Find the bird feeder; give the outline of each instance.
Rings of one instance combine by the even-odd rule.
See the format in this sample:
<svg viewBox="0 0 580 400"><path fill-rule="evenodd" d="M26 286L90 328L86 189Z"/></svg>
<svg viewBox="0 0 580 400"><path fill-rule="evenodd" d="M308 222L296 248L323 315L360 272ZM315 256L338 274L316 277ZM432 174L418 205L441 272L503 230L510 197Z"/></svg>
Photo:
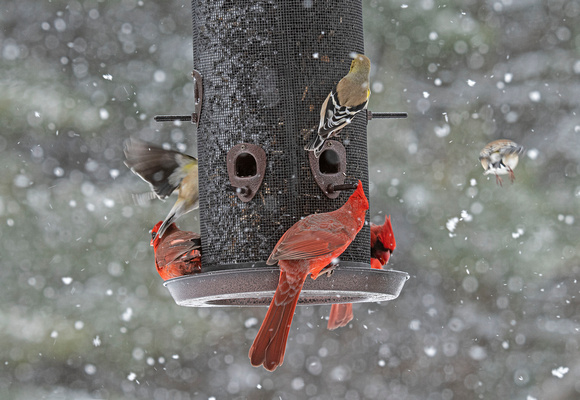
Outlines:
<svg viewBox="0 0 580 400"><path fill-rule="evenodd" d="M363 110L335 139L326 142L323 153L317 159L303 148L317 132L321 106L331 89L349 70L352 52L364 53L361 1L357 0L314 0L232 1L192 0L193 48L196 110L188 119L197 124L202 252L202 273L168 280L165 284L178 304L186 306L241 306L270 304L278 282L279 268L265 263L281 235L302 217L315 213L334 211L344 204L354 189L352 185L361 179L368 198L367 116ZM321 304L391 300L397 297L408 275L402 272L370 269L370 230L367 223L340 258L339 264L332 275L306 280L298 304Z"/></svg>

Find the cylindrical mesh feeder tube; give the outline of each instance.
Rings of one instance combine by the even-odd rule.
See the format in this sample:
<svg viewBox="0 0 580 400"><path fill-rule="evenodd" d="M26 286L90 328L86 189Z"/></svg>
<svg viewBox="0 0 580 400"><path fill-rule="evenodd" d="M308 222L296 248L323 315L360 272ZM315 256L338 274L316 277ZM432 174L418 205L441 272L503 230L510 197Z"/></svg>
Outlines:
<svg viewBox="0 0 580 400"><path fill-rule="evenodd" d="M200 197L200 222L202 242L202 274L171 280L166 284L177 302L184 305L230 305L269 304L277 283L279 269L266 266L265 262L281 235L303 216L336 210L346 202L353 190L343 191L334 199L328 198L312 177L308 152L303 149L317 132L321 106L331 89L349 70L352 52L364 53L362 16L360 0L306 1L302 0L248 1L192 0L194 68L203 76L203 99L197 132ZM406 278L407 274L393 272L393 285L385 284L387 271L370 271L370 229L366 225L342 256L339 266L331 277L319 277L316 284L307 279L299 303L317 303L378 300L396 297ZM335 139L346 149L346 183L356 183L360 178L368 198L368 172L365 112L359 114ZM240 144L258 145L266 153L264 161L243 153L232 168L245 178L261 170L255 163L265 162L265 172L260 185L250 201L243 201L231 187L227 163L229 150ZM216 286L215 291L198 293L196 286L210 282ZM376 284L365 295L370 272Z"/></svg>

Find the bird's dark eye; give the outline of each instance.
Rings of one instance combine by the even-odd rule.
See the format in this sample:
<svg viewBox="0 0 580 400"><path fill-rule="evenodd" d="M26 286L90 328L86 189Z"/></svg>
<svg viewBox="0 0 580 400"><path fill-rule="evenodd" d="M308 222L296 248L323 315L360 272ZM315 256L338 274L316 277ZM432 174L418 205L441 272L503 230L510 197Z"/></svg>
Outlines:
<svg viewBox="0 0 580 400"><path fill-rule="evenodd" d="M153 240L156 236L157 232L153 230L150 230L149 232L151 235L151 239Z"/></svg>
<svg viewBox="0 0 580 400"><path fill-rule="evenodd" d="M378 239L375 245L376 249L376 250L384 252L388 251L389 252L392 254L393 252L394 251L390 249L385 247L383 243L379 240Z"/></svg>

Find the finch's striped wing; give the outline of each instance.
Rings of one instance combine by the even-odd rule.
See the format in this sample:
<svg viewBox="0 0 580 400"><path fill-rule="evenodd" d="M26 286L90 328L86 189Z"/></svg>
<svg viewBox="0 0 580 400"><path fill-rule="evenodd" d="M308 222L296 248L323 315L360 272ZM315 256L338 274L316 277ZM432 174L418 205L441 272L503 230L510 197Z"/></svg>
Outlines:
<svg viewBox="0 0 580 400"><path fill-rule="evenodd" d="M355 115L362 110L365 109L368 103L368 96L365 102L355 107L350 107L342 106L339 104L336 87L331 92L327 100L324 115L321 119L318 131L318 134L321 138L326 139L330 138L334 133L342 129L351 122Z"/></svg>

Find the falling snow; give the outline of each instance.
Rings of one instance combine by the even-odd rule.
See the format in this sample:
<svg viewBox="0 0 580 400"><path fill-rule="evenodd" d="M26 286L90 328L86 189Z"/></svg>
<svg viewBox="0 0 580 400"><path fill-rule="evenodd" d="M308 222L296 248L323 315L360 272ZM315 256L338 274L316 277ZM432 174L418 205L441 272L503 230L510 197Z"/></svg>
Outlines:
<svg viewBox="0 0 580 400"><path fill-rule="evenodd" d="M541 95L539 91L533 91L529 93L529 99L533 102L539 102L541 99Z"/></svg>
<svg viewBox="0 0 580 400"><path fill-rule="evenodd" d="M473 219L472 215L467 212L466 210L462 210L460 216L461 214L461 220L467 222L471 222Z"/></svg>
<svg viewBox="0 0 580 400"><path fill-rule="evenodd" d="M524 230L523 228L519 228L515 231L517 232L512 232L512 238L516 239L523 235L524 234Z"/></svg>
<svg viewBox="0 0 580 400"><path fill-rule="evenodd" d="M449 219L446 224L446 228L452 233L455 231L458 221L459 223L459 218L455 217Z"/></svg>
<svg viewBox="0 0 580 400"><path fill-rule="evenodd" d="M441 126L435 126L434 131L437 137L444 137L448 136L451 130L449 125L448 124L444 124L440 127Z"/></svg>
<svg viewBox="0 0 580 400"><path fill-rule="evenodd" d="M539 154L539 150L532 148L527 151L526 154L531 160L535 160L537 159Z"/></svg>
<svg viewBox="0 0 580 400"><path fill-rule="evenodd" d="M87 375L94 375L97 371L97 369L95 365L91 364L86 364L84 368L84 370Z"/></svg>
<svg viewBox="0 0 580 400"><path fill-rule="evenodd" d="M433 357L437 354L437 350L435 347L429 346L431 347L425 347L424 350L425 354L429 357Z"/></svg>
<svg viewBox="0 0 580 400"><path fill-rule="evenodd" d="M123 321L127 322L130 321L133 315L133 311L131 307L128 307L122 315L121 317Z"/></svg>
<svg viewBox="0 0 580 400"><path fill-rule="evenodd" d="M569 369L570 368L561 366L551 371L552 375L556 377L562 379L569 371Z"/></svg>

